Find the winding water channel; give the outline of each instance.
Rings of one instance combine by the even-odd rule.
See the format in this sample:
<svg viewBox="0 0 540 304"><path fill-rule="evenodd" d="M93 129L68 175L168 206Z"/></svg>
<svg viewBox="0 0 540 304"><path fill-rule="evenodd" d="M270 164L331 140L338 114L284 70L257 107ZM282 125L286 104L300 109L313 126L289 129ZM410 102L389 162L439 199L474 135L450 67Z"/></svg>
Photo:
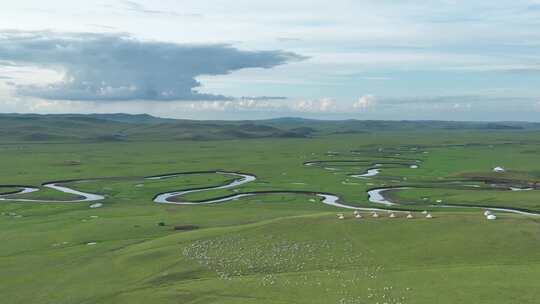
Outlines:
<svg viewBox="0 0 540 304"><path fill-rule="evenodd" d="M390 201L385 195L390 191L412 189L412 186L400 187L392 187L372 189L367 192L370 203L381 205L381 208L375 208L352 206L341 202L340 196L330 193L323 193L312 191L292 191L288 190L244 192L200 201L190 201L182 198L189 194L209 191L235 188L254 181L258 178L254 175L244 173L220 171L205 171L203 172L184 172L145 177L149 180L161 180L191 174L217 174L234 178L226 184L215 186L182 190L157 194L153 199L154 203L181 205L194 205L223 203L236 200L241 198L259 195L286 194L314 195L320 198L321 203L331 206L346 209L366 211L409 212L408 210L389 209L396 206L405 207L407 206ZM77 196L79 198L70 200L38 199L29 199L13 197L40 191L38 187L6 185L0 185L1 188L19 189L9 193L0 195L0 201L54 203L69 203L92 202L100 201L106 198L102 195L83 192L68 187L64 184L75 182L85 182L93 180L72 180L44 183L42 187ZM428 206L435 208L471 208L512 213L530 216L540 216L540 214L518 209L483 206L471 206L439 204ZM369 178L377 176L385 165L384 163L376 163L364 173L348 176L358 178ZM312 161L304 163L305 166L320 166L324 168L329 161ZM410 163L397 163L393 162L386 165L414 168L419 167ZM510 188L511 191L528 191L533 189ZM335 163L354 162L366 162L368 161L331 161ZM420 163L416 159L414 163Z"/></svg>
<svg viewBox="0 0 540 304"><path fill-rule="evenodd" d="M64 182L60 182L46 183L41 186L51 189L62 192L67 194L71 194L80 197L79 199L71 200L48 200L34 199L14 198L10 196L17 195L27 194L40 191L40 188L31 187L25 186L13 186L13 188L19 188L20 191L8 194L0 195L0 201L30 202L52 203L57 202L67 203L90 202L99 201L105 199L103 195L82 192L59 184L69 182L71 181Z"/></svg>
<svg viewBox="0 0 540 304"><path fill-rule="evenodd" d="M516 209L488 206L471 206L463 205L441 204L436 205L430 205L430 207L437 208L455 208L478 209L503 212L529 216L540 216L539 213ZM368 191L368 198L371 203L379 204L387 206L404 206L393 202L384 196L385 191L386 192L398 190L412 189L414 187L390 187L386 188L373 189Z"/></svg>
<svg viewBox="0 0 540 304"><path fill-rule="evenodd" d="M392 187L380 188L372 189L367 191L369 202L375 204L382 205L387 208L399 206L407 206L392 201L384 195L390 191L394 191L418 188L413 186L396 186ZM374 177L380 174L384 165L407 167L411 169L418 169L421 162L421 160L406 160L410 162L396 162L371 164L372 168L369 168L365 173L359 174L351 174L349 177L366 179ZM540 216L540 214L526 210L489 206L475 206L444 204L439 204L435 205L429 205L429 207L436 208L455 208L478 209L503 212L529 216ZM343 163L366 162L361 160L331 160L327 161L310 161L303 164L307 166L319 166L323 167L329 163ZM533 188L528 188L508 187L508 191L529 191L536 190ZM336 207L347 208L347 205L337 204ZM466 185L474 188L481 187L477 185Z"/></svg>

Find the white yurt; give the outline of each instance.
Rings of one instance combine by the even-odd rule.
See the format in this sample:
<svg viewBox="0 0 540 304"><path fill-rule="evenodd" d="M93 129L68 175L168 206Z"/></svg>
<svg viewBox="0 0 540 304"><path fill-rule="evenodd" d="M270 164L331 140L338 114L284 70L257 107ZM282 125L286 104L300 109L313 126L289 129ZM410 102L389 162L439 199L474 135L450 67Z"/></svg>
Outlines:
<svg viewBox="0 0 540 304"><path fill-rule="evenodd" d="M378 218L379 217L378 213L374 212L372 216L374 218Z"/></svg>
<svg viewBox="0 0 540 304"><path fill-rule="evenodd" d="M355 218L360 219L362 218L362 215L358 213L358 214L355 215Z"/></svg>
<svg viewBox="0 0 540 304"><path fill-rule="evenodd" d="M341 214L337 214L338 219L340 219L341 220L345 218L344 215L340 213Z"/></svg>
<svg viewBox="0 0 540 304"><path fill-rule="evenodd" d="M408 214L407 217L407 219L412 219L415 217L411 214Z"/></svg>
<svg viewBox="0 0 540 304"><path fill-rule="evenodd" d="M492 214L488 215L486 218L489 220L496 220L497 219L496 215Z"/></svg>
<svg viewBox="0 0 540 304"><path fill-rule="evenodd" d="M506 171L503 167L498 166L494 168L493 167L493 171L497 173L502 173Z"/></svg>
<svg viewBox="0 0 540 304"><path fill-rule="evenodd" d="M428 213L426 216L427 219L430 219L434 217L432 215Z"/></svg>
<svg viewBox="0 0 540 304"><path fill-rule="evenodd" d="M486 217L492 214L492 212L488 210L487 209L484 213L484 217L485 215Z"/></svg>
<svg viewBox="0 0 540 304"><path fill-rule="evenodd" d="M397 216L393 213L390 213L389 217L391 218L395 218Z"/></svg>

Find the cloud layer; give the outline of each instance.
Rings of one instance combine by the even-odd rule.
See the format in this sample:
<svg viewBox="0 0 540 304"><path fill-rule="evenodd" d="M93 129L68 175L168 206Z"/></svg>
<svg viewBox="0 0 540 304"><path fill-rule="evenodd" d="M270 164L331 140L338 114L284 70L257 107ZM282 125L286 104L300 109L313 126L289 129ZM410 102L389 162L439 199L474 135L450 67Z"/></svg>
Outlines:
<svg viewBox="0 0 540 304"><path fill-rule="evenodd" d="M45 32L28 32L11 31L0 33L0 65L21 64L56 70L63 74L63 79L59 82L44 86L28 85L17 85L16 90L19 95L60 100L103 101L150 100L168 101L173 100L227 100L232 98L226 96L200 93L195 89L201 85L195 78L204 75L225 75L237 70L248 68L269 68L306 58L294 53L282 51L248 51L240 50L226 44L178 44L137 40L128 35L118 34L63 33Z"/></svg>

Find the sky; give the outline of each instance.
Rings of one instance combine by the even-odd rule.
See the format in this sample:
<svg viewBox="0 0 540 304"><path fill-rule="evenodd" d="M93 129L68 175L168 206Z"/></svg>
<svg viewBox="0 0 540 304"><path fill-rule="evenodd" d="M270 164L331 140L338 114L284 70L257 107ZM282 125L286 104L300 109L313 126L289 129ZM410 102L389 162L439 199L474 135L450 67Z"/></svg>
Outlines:
<svg viewBox="0 0 540 304"><path fill-rule="evenodd" d="M306 0L285 1L219 0L103 1L55 0L18 0L3 2L0 12L0 113L145 113L162 117L197 119L259 119L288 116L324 119L454 120L502 121L540 121L540 0L431 0L336 0L332 1Z"/></svg>

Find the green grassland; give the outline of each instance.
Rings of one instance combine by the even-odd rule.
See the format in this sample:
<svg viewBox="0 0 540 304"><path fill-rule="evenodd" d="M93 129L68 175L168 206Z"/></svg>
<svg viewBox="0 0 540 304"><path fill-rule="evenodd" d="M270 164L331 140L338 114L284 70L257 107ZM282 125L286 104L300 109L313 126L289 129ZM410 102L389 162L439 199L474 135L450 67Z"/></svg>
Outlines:
<svg viewBox="0 0 540 304"><path fill-rule="evenodd" d="M224 140L157 140L152 136L136 135L137 140L69 142L12 137L0 143L0 184L38 186L47 181L88 179L92 181L65 183L74 189L104 195L103 208L89 209L90 203L35 203L0 201L0 303L394 303L538 303L540 278L540 218L500 213L496 221L487 221L478 209L440 209L428 206L438 199L451 204L515 207L540 212L540 194L539 190L514 192L488 188L491 182L524 185L540 181L540 131L495 127L470 130L436 128L430 131L402 130L371 131L343 134L333 134L356 124L322 126L307 122L282 120L265 123L277 129L311 128L318 131L307 138L240 138ZM257 180L236 188L207 191L187 195L182 199L201 200L249 191L307 191L336 193L347 205L381 207L368 202L366 191L374 187L415 185L419 188L392 192L392 198L405 204L396 208L430 209L435 217L429 221L416 212L414 219L371 218L368 214L361 220L353 219L351 212L324 205L313 195L275 194L248 197L222 204L193 206L155 204L151 201L157 193L225 184L231 177L208 173L184 175L162 180L148 180L143 177L167 173L216 170L251 173L257 176ZM73 198L51 189L17 197L67 200ZM390 162L376 178L360 179L348 176L363 173L375 163ZM163 127L166 122L138 117L138 128ZM419 160L419 169L391 164ZM110 124L135 124L122 117L110 120ZM504 166L509 172L499 174L491 172L494 166ZM330 161L316 166L303 165L311 160ZM482 188L464 189L462 184L451 185L455 181ZM347 219L339 221L336 212L345 212ZM12 187L0 188L1 193L17 190Z"/></svg>

